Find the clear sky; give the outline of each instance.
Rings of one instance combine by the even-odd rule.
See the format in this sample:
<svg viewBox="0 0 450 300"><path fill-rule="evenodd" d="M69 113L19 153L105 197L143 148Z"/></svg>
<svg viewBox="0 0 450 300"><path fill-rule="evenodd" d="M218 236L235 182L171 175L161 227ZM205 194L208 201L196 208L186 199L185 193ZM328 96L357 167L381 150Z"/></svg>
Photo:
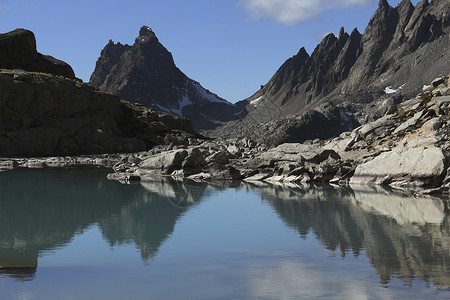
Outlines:
<svg viewBox="0 0 450 300"><path fill-rule="evenodd" d="M362 33L380 0L125 0L0 0L0 34L18 28L25 28L33 31L36 35L38 51L65 61L71 65L78 77L87 82L103 47L111 39L115 42L133 44L142 24L151 27L161 42L173 55L176 65L189 77L198 81L206 88L231 102L235 102L250 96L266 83L286 59L295 55L302 46L311 54L315 47L328 32L338 33L342 25L349 34L355 26ZM396 6L401 0L388 0L391 6ZM417 1L411 1L415 6Z"/></svg>

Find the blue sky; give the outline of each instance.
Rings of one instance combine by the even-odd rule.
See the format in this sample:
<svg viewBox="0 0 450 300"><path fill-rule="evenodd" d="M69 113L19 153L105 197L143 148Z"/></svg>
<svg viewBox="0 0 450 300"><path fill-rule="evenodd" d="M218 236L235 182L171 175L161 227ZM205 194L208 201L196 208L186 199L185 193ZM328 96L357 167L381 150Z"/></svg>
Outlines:
<svg viewBox="0 0 450 300"><path fill-rule="evenodd" d="M142 25L151 27L161 42L173 55L176 65L189 77L200 82L204 87L233 103L250 96L266 83L286 59L296 54L301 47L305 47L310 54L325 35L331 32L338 33L342 25L348 33L356 26L362 33L377 7L379 0L189 0L126 0L76 0L72 1L50 0L0 0L0 34L18 28L25 28L33 31L36 35L38 51L68 62L82 81L88 81L102 49L111 38L114 42L132 44ZM391 6L396 6L400 1L388 0ZM415 6L417 1L411 1Z"/></svg>

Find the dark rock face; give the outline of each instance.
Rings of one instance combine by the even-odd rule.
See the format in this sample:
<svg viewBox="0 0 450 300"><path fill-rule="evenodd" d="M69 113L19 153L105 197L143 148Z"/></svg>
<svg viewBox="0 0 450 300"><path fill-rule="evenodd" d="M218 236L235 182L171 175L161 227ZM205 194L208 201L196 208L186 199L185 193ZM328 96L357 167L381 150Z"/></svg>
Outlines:
<svg viewBox="0 0 450 300"><path fill-rule="evenodd" d="M395 9L385 0L381 0L363 35L355 28L349 36L342 27L337 38L334 34L327 35L309 57L304 48L284 63L266 85L246 100L242 101L245 105L244 113L238 119L207 133L213 136L229 135L234 136L242 134L256 140L264 139L265 136L289 136L288 141L301 142L307 134L302 130L297 130L300 123L287 121L313 113L325 103L332 103L354 120L348 124L364 123L376 120L405 97L411 97L420 92L423 85L428 83L438 74L446 74L450 72L450 35L449 18L450 4L449 0L420 1L415 8L409 0L402 0ZM331 132L322 131L323 119L317 118L317 122L313 122L307 128L311 135L322 139L330 137ZM340 125L342 120L338 113L328 121L330 129L351 130ZM274 132L265 131L262 135L250 128L265 128ZM280 142L285 141L283 137Z"/></svg>
<svg viewBox="0 0 450 300"><path fill-rule="evenodd" d="M325 139L337 136L341 133L357 127L359 124L355 119L350 117L341 109L330 103L327 103L312 110L308 110L298 116L286 117L282 119L276 120L259 125L250 125L243 130L240 134L247 136L252 136L253 140L263 143L271 147L284 143L302 143L308 140L313 140L318 138Z"/></svg>
<svg viewBox="0 0 450 300"><path fill-rule="evenodd" d="M129 103L121 100L116 96L102 92L77 80L59 77L48 74L32 73L19 70L10 71L6 70L0 72L0 147L0 156L7 157L30 156L49 156L129 152L145 150L157 145L164 144L167 135L176 135L188 137L195 135L191 122L186 119L157 112L151 109Z"/></svg>
<svg viewBox="0 0 450 300"><path fill-rule="evenodd" d="M66 63L47 55L43 55L37 52L35 36L31 31L23 29L18 29L4 34L0 34L0 68L9 69L21 69L29 71L47 73L64 76L70 78L75 78L75 75L71 67Z"/></svg>
<svg viewBox="0 0 450 300"><path fill-rule="evenodd" d="M155 34L149 27L142 26L133 46L117 44L110 41L101 52L101 56L96 63L96 67L90 79L90 83L101 90L113 93L128 101L135 102L163 111L180 116L187 116L193 120L196 129L215 127L214 122L221 122L203 115L203 111L223 109L233 110L233 105L202 87L199 83L189 78L176 67L171 54L159 41ZM184 111L189 107L189 112Z"/></svg>

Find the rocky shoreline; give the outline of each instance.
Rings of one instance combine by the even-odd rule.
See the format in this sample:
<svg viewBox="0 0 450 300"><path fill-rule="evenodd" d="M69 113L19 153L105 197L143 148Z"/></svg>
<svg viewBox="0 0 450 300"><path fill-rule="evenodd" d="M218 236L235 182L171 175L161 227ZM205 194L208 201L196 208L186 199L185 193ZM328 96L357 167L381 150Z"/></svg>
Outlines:
<svg viewBox="0 0 450 300"><path fill-rule="evenodd" d="M156 177L165 176L209 182L241 180L254 182L261 181L286 184L321 183L341 184L388 185L395 188L416 190L423 194L448 194L450 189L450 152L449 125L450 91L449 76L439 76L417 97L402 102L390 110L388 114L373 122L361 126L350 132L346 132L333 139L308 141L304 143L288 143L272 148L248 139L207 139L200 137L166 139L165 144L157 146L148 151L125 154L113 154L41 158L0 159L0 169L55 167L65 167L98 166L110 168L114 171L108 175L109 179L123 182L152 180Z"/></svg>

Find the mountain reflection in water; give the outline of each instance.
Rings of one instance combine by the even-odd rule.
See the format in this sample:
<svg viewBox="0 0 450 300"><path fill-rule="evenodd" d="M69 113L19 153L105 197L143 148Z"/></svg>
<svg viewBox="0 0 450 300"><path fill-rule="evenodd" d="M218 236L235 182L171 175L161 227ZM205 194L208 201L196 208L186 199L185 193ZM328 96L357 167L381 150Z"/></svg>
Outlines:
<svg viewBox="0 0 450 300"><path fill-rule="evenodd" d="M104 170L29 170L0 173L0 273L20 280L32 280L35 276L40 256L70 243L74 237L81 234L92 224L98 224L104 238L110 246L133 243L139 249L142 259L146 261L155 257L162 244L173 232L177 221L193 206L201 207L203 199L226 188L249 191L259 194L264 202L269 204L287 226L294 229L303 238L312 233L325 248L344 257L350 254L354 256L366 255L375 269L382 284L388 284L393 277L401 279L407 284L415 278L432 283L437 287L446 288L450 287L450 271L447 263L450 259L450 225L448 200L432 198L416 198L409 194L374 188L354 189L347 187L315 186L284 186L242 183L229 186L213 185L164 179L133 185L125 185L104 179Z"/></svg>
<svg viewBox="0 0 450 300"><path fill-rule="evenodd" d="M363 249L380 277L382 283L388 283L393 275L408 283L416 277L427 282L433 282L435 286L445 288L450 286L450 269L447 263L450 258L450 224L448 200L432 198L416 198L409 194L385 190L380 188L358 187L359 191L346 187L337 187L325 186L321 187L291 188L272 186L266 186L259 189L263 199L269 202L288 226L296 229L303 238L311 230L328 250L339 251L343 258L350 252L357 257Z"/></svg>
<svg viewBox="0 0 450 300"><path fill-rule="evenodd" d="M22 280L28 280L33 278L37 267L39 254L67 245L74 237L93 224L99 224L105 240L111 245L134 242L140 250L143 260L151 258L157 251L162 242L171 234L177 220L187 208L200 200L205 190L206 184L184 184L174 181L161 181L137 187L104 180L105 170L29 170L0 173L0 272Z"/></svg>

